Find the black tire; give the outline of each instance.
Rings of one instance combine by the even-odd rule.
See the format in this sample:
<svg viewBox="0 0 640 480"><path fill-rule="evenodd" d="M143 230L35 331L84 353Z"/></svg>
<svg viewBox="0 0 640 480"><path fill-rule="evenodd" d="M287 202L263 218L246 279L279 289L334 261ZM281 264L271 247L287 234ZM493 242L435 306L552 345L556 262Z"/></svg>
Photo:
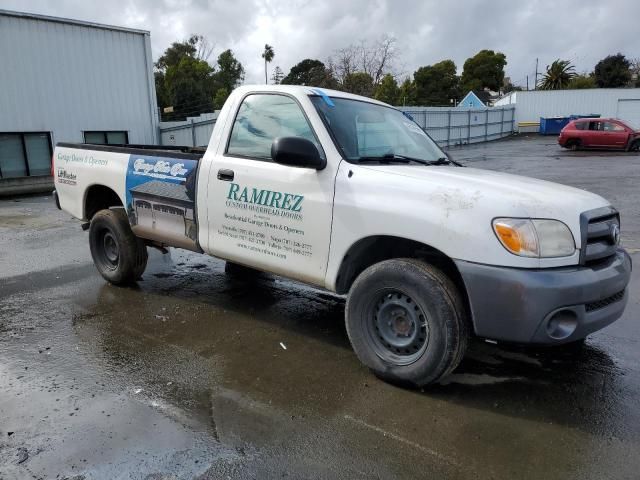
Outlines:
<svg viewBox="0 0 640 480"><path fill-rule="evenodd" d="M370 267L360 274L351 288L346 304L346 329L353 348L359 359L379 377L392 383L420 387L433 383L452 372L463 358L469 339L469 330L467 314L462 296L449 277L440 270L425 262L414 259L394 259L381 262Z"/></svg>
<svg viewBox="0 0 640 480"><path fill-rule="evenodd" d="M91 220L89 231L89 240L92 257L95 265L100 274L109 282L116 285L130 284L138 280L142 275L146 267L148 257L146 247L142 239L136 237L132 231L126 214L123 209L105 209L96 213Z"/></svg>
<svg viewBox="0 0 640 480"><path fill-rule="evenodd" d="M226 260L225 267L225 272L227 275L243 279L251 279L265 275L261 271L235 263Z"/></svg>
<svg viewBox="0 0 640 480"><path fill-rule="evenodd" d="M570 150L575 151L580 150L581 146L581 141L576 139L574 140L572 140L568 141L568 145L567 145Z"/></svg>
<svg viewBox="0 0 640 480"><path fill-rule="evenodd" d="M640 140L634 140L636 141L632 142L629 148L629 151L634 152L636 152L640 151Z"/></svg>

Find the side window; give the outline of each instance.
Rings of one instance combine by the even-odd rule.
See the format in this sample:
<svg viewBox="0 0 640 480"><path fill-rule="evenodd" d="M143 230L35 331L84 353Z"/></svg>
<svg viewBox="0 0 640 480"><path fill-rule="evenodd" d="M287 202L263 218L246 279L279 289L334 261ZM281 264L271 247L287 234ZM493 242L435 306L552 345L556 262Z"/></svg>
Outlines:
<svg viewBox="0 0 640 480"><path fill-rule="evenodd" d="M604 129L605 131L618 132L624 131L623 127L617 124L610 122L604 122Z"/></svg>
<svg viewBox="0 0 640 480"><path fill-rule="evenodd" d="M580 130L586 130L587 123L585 122L578 122L574 124L575 128L575 129Z"/></svg>
<svg viewBox="0 0 640 480"><path fill-rule="evenodd" d="M306 138L314 143L321 155L323 155L321 147L300 107L295 100L287 96L274 94L253 94L246 97L240 107L233 125L227 149L228 154L258 159L267 161L271 161L271 144L276 137L296 136Z"/></svg>
<svg viewBox="0 0 640 480"><path fill-rule="evenodd" d="M594 121L589 123L589 130L595 131L602 130L602 122Z"/></svg>

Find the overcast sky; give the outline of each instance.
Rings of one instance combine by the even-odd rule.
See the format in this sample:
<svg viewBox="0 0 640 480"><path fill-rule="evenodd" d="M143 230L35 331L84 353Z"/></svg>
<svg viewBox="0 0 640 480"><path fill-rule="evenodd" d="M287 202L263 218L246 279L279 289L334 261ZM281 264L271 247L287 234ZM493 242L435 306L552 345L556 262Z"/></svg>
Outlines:
<svg viewBox="0 0 640 480"><path fill-rule="evenodd" d="M291 66L305 58L325 59L336 49L361 40L373 40L383 34L396 36L399 48L399 70L410 75L417 68L449 57L455 61L460 74L465 59L484 48L502 51L507 57L506 73L515 84L524 85L527 73L532 84L536 56L542 69L556 58L570 59L580 71L591 71L597 61L607 55L620 51L631 58L640 57L640 0L490 0L227 0L0 0L0 8L38 13L150 30L154 60L174 41L186 39L191 33L204 34L215 46L212 62L220 51L230 47L246 68L246 83L265 82L261 55L265 42L274 46L276 56L269 69L280 66L286 74Z"/></svg>

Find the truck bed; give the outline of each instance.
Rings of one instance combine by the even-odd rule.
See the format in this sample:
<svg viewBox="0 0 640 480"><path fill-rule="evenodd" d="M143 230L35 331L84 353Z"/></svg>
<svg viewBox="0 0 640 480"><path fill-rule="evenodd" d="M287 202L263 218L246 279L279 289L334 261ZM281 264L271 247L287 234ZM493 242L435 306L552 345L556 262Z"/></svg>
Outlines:
<svg viewBox="0 0 640 480"><path fill-rule="evenodd" d="M196 181L199 163L206 149L183 146L143 145L105 145L81 143L57 143L54 157L54 173L59 200L62 206L79 218L86 218L86 206L85 195L96 195L93 186L98 185L112 190L119 198L128 216L133 232L140 237L164 245L200 251L197 238L197 221L195 199ZM110 194L103 189L97 194L103 197ZM101 203L92 196L90 201Z"/></svg>

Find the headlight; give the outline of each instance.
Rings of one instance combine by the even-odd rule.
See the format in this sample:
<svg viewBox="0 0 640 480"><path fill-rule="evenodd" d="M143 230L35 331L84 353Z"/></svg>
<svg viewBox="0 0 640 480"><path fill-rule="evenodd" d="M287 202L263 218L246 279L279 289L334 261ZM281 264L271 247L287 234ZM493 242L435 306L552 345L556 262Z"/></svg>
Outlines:
<svg viewBox="0 0 640 480"><path fill-rule="evenodd" d="M498 218L493 220L493 228L502 245L511 253L521 256L539 258L569 256L575 252L575 242L572 234L568 227L562 222L555 220L504 218Z"/></svg>

